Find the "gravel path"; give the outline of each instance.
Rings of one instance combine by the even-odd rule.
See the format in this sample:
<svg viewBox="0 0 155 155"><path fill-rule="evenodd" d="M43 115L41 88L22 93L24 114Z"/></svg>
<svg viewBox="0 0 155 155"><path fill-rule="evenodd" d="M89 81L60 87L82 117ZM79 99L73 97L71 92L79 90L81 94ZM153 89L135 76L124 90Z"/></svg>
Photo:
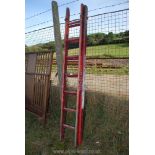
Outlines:
<svg viewBox="0 0 155 155"><path fill-rule="evenodd" d="M128 97L128 92L129 86L128 79L128 75L101 75L87 74L86 77L85 87L86 89L87 90L99 92L110 94L116 96L123 96ZM68 82L70 87L76 87L77 85L77 79L75 78L69 78ZM58 80L56 76L55 78L55 73L53 73L51 77L53 85L57 85L58 84Z"/></svg>

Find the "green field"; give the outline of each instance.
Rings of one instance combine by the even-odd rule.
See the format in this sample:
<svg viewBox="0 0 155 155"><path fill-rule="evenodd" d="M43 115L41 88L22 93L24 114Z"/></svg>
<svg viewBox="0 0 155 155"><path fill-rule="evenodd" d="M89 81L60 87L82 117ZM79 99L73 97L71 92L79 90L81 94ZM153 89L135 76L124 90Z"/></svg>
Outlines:
<svg viewBox="0 0 155 155"><path fill-rule="evenodd" d="M93 56L97 58L102 58L109 57L113 58L118 57L129 57L129 44L121 43L123 44L116 44L102 45L87 47L86 55L89 56ZM69 55L76 55L78 51L78 48L74 49L69 50ZM54 53L54 57L55 59L55 55Z"/></svg>
<svg viewBox="0 0 155 155"><path fill-rule="evenodd" d="M97 59L98 58L128 58L129 56L129 44L121 43L123 44L118 44L102 45L87 47L87 57L93 57ZM122 75L127 75L129 71L128 66L127 66L120 68L113 69L111 68L104 68L98 67L98 68L95 66L91 66L93 67L87 67L86 70L88 74L94 74L98 75L105 74ZM78 50L77 48L75 49L70 49L69 51L69 55L77 55ZM53 64L53 71L56 71L56 68ZM55 52L54 54L54 59L55 57ZM74 71L74 67L73 65L73 69ZM69 67L72 68L72 66Z"/></svg>

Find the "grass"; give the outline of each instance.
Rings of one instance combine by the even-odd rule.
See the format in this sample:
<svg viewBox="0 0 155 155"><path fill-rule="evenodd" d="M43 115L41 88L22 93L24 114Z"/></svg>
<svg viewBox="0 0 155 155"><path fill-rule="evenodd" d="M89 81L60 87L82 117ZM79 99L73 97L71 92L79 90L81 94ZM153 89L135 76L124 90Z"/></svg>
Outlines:
<svg viewBox="0 0 155 155"><path fill-rule="evenodd" d="M117 44L103 45L87 47L87 56L98 58L106 58L104 57L115 58L117 57L122 58L128 58L129 56L129 45L124 43L125 44L121 43L123 44ZM119 68L105 68L93 66L91 67L87 67L86 70L87 74L91 74L100 75L105 74L122 75L128 75L129 71L128 66L123 67ZM69 50L69 55L76 55L78 50L79 49L73 49ZM51 70L56 71L56 67L54 64ZM70 65L70 70L76 70L73 68L75 67ZM55 55L54 53L54 57L55 59Z"/></svg>
<svg viewBox="0 0 155 155"><path fill-rule="evenodd" d="M129 45L124 43L120 44L116 44L102 45L87 47L86 55L89 56L93 56L99 58L112 57L110 58L121 57L129 57ZM69 50L69 55L74 55L78 52L78 48L74 49ZM54 53L54 57L55 59L55 55Z"/></svg>
<svg viewBox="0 0 155 155"><path fill-rule="evenodd" d="M104 155L129 155L128 140L128 100L126 99L109 96L105 94L101 94L94 92L86 92L85 109L85 115L84 136L82 145L77 148L77 150L95 150L99 150L99 154ZM59 141L59 131L60 113L60 109L59 92L58 88L53 86L51 92L51 97L52 99L50 105L51 116L49 116L46 126L44 127L40 124L38 120L33 115L26 111L26 155L53 155L55 150L76 150L74 146L74 141L72 138L73 135L71 131L67 132L68 133L66 137L64 142ZM74 103L73 101L74 99L70 97L68 103ZM77 155L80 153L75 153Z"/></svg>

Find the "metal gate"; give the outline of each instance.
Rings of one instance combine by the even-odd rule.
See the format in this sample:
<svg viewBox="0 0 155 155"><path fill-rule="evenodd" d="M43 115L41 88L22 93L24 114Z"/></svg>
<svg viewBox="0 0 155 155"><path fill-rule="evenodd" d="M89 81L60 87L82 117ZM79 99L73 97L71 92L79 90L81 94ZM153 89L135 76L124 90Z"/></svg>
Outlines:
<svg viewBox="0 0 155 155"><path fill-rule="evenodd" d="M48 109L50 84L51 67L52 63L52 53L50 52L36 52L34 53L26 53L25 56L25 101L26 105L25 106L26 110L27 110L33 113L38 116L43 121L45 121L47 109Z"/></svg>

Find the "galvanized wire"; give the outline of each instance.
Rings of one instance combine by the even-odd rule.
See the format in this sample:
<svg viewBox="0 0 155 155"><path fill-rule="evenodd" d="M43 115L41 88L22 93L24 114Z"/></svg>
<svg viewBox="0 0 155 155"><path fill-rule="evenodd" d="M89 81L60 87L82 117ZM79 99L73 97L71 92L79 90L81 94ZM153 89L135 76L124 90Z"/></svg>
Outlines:
<svg viewBox="0 0 155 155"><path fill-rule="evenodd" d="M113 43L109 41L105 43L104 42L99 45L87 46L87 55L86 76L86 80L85 85L86 91L96 92L113 96L121 98L125 98L128 99L128 76L129 48L128 35L127 38L115 38ZM103 13L91 16L88 17L87 35L96 35L100 33L106 37L111 32L116 35L120 36L124 34L129 32L128 22L129 18L129 10L124 8L123 10L119 10L111 12ZM54 38L53 25L45 28L29 32L25 34L26 40L26 46L32 46L38 44L42 44L50 42L54 42ZM58 86L58 79L56 75L57 70L56 69L56 62L54 59L52 70L52 75L51 77L53 86ZM70 37L79 37L79 28L70 28ZM67 82L69 86L75 89L77 87L77 83L76 79L71 79ZM77 66L72 62L69 67L69 72L77 72ZM69 53L73 55L79 52L78 48L72 48ZM61 25L61 31L62 39L64 39L64 22ZM123 39L126 39L125 43ZM54 56L55 59L55 53Z"/></svg>
<svg viewBox="0 0 155 155"><path fill-rule="evenodd" d="M26 18L25 19L25 20L29 20L30 19L41 15L51 11L51 8L48 9L43 11L35 14ZM68 5L76 2L80 0L75 0L73 1L72 1L65 3L59 5L58 7L60 7Z"/></svg>
<svg viewBox="0 0 155 155"><path fill-rule="evenodd" d="M95 11L104 9L113 7L118 6L129 3L128 1L125 1L123 2L110 5L105 5L102 7L97 8L89 10L88 9L88 13L93 12ZM52 22L52 19L48 19L48 20L41 22L40 22L36 24L31 25L26 27L26 29L28 29L38 26L46 24ZM34 17L39 16L47 12L51 11L51 9L47 9L49 10L45 10L45 11L32 16L28 18L25 19L30 19ZM81 13L75 13L73 14L69 15L72 17L79 15ZM65 19L65 16L61 16L60 19Z"/></svg>

